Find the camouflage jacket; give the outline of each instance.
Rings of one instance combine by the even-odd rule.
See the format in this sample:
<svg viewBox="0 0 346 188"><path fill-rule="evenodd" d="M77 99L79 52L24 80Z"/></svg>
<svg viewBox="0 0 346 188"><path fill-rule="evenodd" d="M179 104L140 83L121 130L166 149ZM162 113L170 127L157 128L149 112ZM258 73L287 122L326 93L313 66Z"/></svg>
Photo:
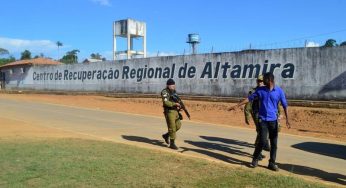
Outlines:
<svg viewBox="0 0 346 188"><path fill-rule="evenodd" d="M172 95L176 92L175 91L171 91L167 88L166 88L161 91L161 96L163 104L163 106L164 110L171 109L175 109L175 103L172 99Z"/></svg>

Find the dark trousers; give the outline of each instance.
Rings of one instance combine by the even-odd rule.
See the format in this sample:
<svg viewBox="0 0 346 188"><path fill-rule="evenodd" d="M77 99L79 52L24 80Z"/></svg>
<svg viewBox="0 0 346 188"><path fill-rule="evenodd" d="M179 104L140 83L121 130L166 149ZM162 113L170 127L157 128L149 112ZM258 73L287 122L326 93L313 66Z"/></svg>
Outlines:
<svg viewBox="0 0 346 188"><path fill-rule="evenodd" d="M269 137L271 148L270 153L270 157L269 162L275 163L276 159L277 148L278 132L278 125L277 121L265 121L261 120L259 124L260 138L259 142L256 146L255 149L253 156L254 159L258 159L265 145L267 139L267 135L269 132Z"/></svg>
<svg viewBox="0 0 346 188"><path fill-rule="evenodd" d="M255 146L257 146L259 144L261 137L261 130L259 122L256 125L256 131L257 133L255 142ZM267 151L271 150L270 149L270 147L268 139L268 134L266 134L265 137L266 138L264 143L263 148Z"/></svg>

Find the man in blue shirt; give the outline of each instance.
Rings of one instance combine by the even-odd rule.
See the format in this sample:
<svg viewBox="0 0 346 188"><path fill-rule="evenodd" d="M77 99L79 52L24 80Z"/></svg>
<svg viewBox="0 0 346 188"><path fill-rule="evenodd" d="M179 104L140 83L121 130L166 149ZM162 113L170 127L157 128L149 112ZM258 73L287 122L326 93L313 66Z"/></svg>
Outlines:
<svg viewBox="0 0 346 188"><path fill-rule="evenodd" d="M253 156L252 162L250 166L254 168L258 166L258 159L263 149L266 138L268 132L271 146L269 163L268 168L275 171L279 170L275 162L276 160L277 145L278 133L278 119L277 115L278 105L280 101L283 106L286 118L286 124L289 129L290 125L288 117L288 107L284 92L280 87L276 86L275 87L274 76L272 73L266 73L264 76L264 81L265 87L261 87L256 90L253 94L249 95L247 99L244 100L240 103L232 107L228 110L233 110L238 107L250 101L252 101L256 98L258 98L260 102L259 114L260 140L259 144L256 147Z"/></svg>

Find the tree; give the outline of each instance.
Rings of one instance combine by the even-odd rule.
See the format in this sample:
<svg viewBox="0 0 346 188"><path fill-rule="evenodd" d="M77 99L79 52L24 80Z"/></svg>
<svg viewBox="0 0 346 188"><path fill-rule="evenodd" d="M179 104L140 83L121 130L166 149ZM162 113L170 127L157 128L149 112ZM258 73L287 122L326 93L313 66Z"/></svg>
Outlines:
<svg viewBox="0 0 346 188"><path fill-rule="evenodd" d="M34 59L39 58L44 58L45 57L43 53L41 53L39 54L34 56Z"/></svg>
<svg viewBox="0 0 346 188"><path fill-rule="evenodd" d="M98 53L93 53L89 56L93 59L103 60L102 59L102 55L101 55Z"/></svg>
<svg viewBox="0 0 346 188"><path fill-rule="evenodd" d="M9 53L9 51L3 48L0 48L0 55L10 54Z"/></svg>
<svg viewBox="0 0 346 188"><path fill-rule="evenodd" d="M16 61L16 59L12 56L8 57L10 58L0 58L0 66L3 65L8 64L6 63L10 63Z"/></svg>
<svg viewBox="0 0 346 188"><path fill-rule="evenodd" d="M346 41L345 41L341 43L340 46L346 46Z"/></svg>
<svg viewBox="0 0 346 188"><path fill-rule="evenodd" d="M8 57L10 58L0 58L0 66L2 65L16 61L14 57L12 56ZM9 51L3 48L0 48L0 56L3 55L8 55L9 53Z"/></svg>
<svg viewBox="0 0 346 188"><path fill-rule="evenodd" d="M31 52L28 50L26 50L21 53L21 58L19 59L23 60L27 59L31 59Z"/></svg>
<svg viewBox="0 0 346 188"><path fill-rule="evenodd" d="M58 48L58 60L60 56L59 54L60 54L59 50L62 45L63 47L63 43L59 41L57 41L56 44Z"/></svg>
<svg viewBox="0 0 346 188"><path fill-rule="evenodd" d="M66 56L65 54L61 60L61 62L67 64L71 64L78 63L78 58L77 53L81 52L80 51L76 49L75 49L71 51L68 51L66 54Z"/></svg>
<svg viewBox="0 0 346 188"><path fill-rule="evenodd" d="M336 42L337 41L333 39L329 39L324 43L326 44L322 47L333 47L338 46Z"/></svg>

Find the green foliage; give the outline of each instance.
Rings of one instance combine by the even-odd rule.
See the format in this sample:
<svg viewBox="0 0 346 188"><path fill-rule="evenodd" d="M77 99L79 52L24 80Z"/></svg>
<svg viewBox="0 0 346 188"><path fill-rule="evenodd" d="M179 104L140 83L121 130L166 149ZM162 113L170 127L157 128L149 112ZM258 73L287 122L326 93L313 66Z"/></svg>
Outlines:
<svg viewBox="0 0 346 188"><path fill-rule="evenodd" d="M62 45L63 47L63 43L59 41L57 41L56 44L58 48L58 59L60 56L60 50L59 50Z"/></svg>
<svg viewBox="0 0 346 188"><path fill-rule="evenodd" d="M345 41L341 43L340 46L346 46L346 41Z"/></svg>
<svg viewBox="0 0 346 188"><path fill-rule="evenodd" d="M39 58L44 58L45 57L43 53L38 54L40 55L36 55L35 54L34 59Z"/></svg>
<svg viewBox="0 0 346 188"><path fill-rule="evenodd" d="M16 61L16 59L12 56L8 57L10 58L0 58L0 66L3 65L8 64L6 63L10 63Z"/></svg>
<svg viewBox="0 0 346 188"><path fill-rule="evenodd" d="M75 49L71 51L69 51L65 54L67 55L64 55L60 61L65 64L71 64L78 63L78 58L77 53L81 52L80 51L76 49Z"/></svg>
<svg viewBox="0 0 346 188"><path fill-rule="evenodd" d="M93 53L89 56L93 59L94 59L102 60L103 58L101 57L103 56L98 53Z"/></svg>
<svg viewBox="0 0 346 188"><path fill-rule="evenodd" d="M326 44L322 47L333 47L338 46L336 40L332 39L328 39L325 43Z"/></svg>
<svg viewBox="0 0 346 188"><path fill-rule="evenodd" d="M4 55L9 54L9 51L3 48L0 48L0 55Z"/></svg>
<svg viewBox="0 0 346 188"><path fill-rule="evenodd" d="M59 41L57 41L56 44L58 47L58 48L64 45L63 44L63 43Z"/></svg>
<svg viewBox="0 0 346 188"><path fill-rule="evenodd" d="M21 58L19 59L23 60L27 59L31 59L31 52L28 50L26 50L21 53Z"/></svg>

